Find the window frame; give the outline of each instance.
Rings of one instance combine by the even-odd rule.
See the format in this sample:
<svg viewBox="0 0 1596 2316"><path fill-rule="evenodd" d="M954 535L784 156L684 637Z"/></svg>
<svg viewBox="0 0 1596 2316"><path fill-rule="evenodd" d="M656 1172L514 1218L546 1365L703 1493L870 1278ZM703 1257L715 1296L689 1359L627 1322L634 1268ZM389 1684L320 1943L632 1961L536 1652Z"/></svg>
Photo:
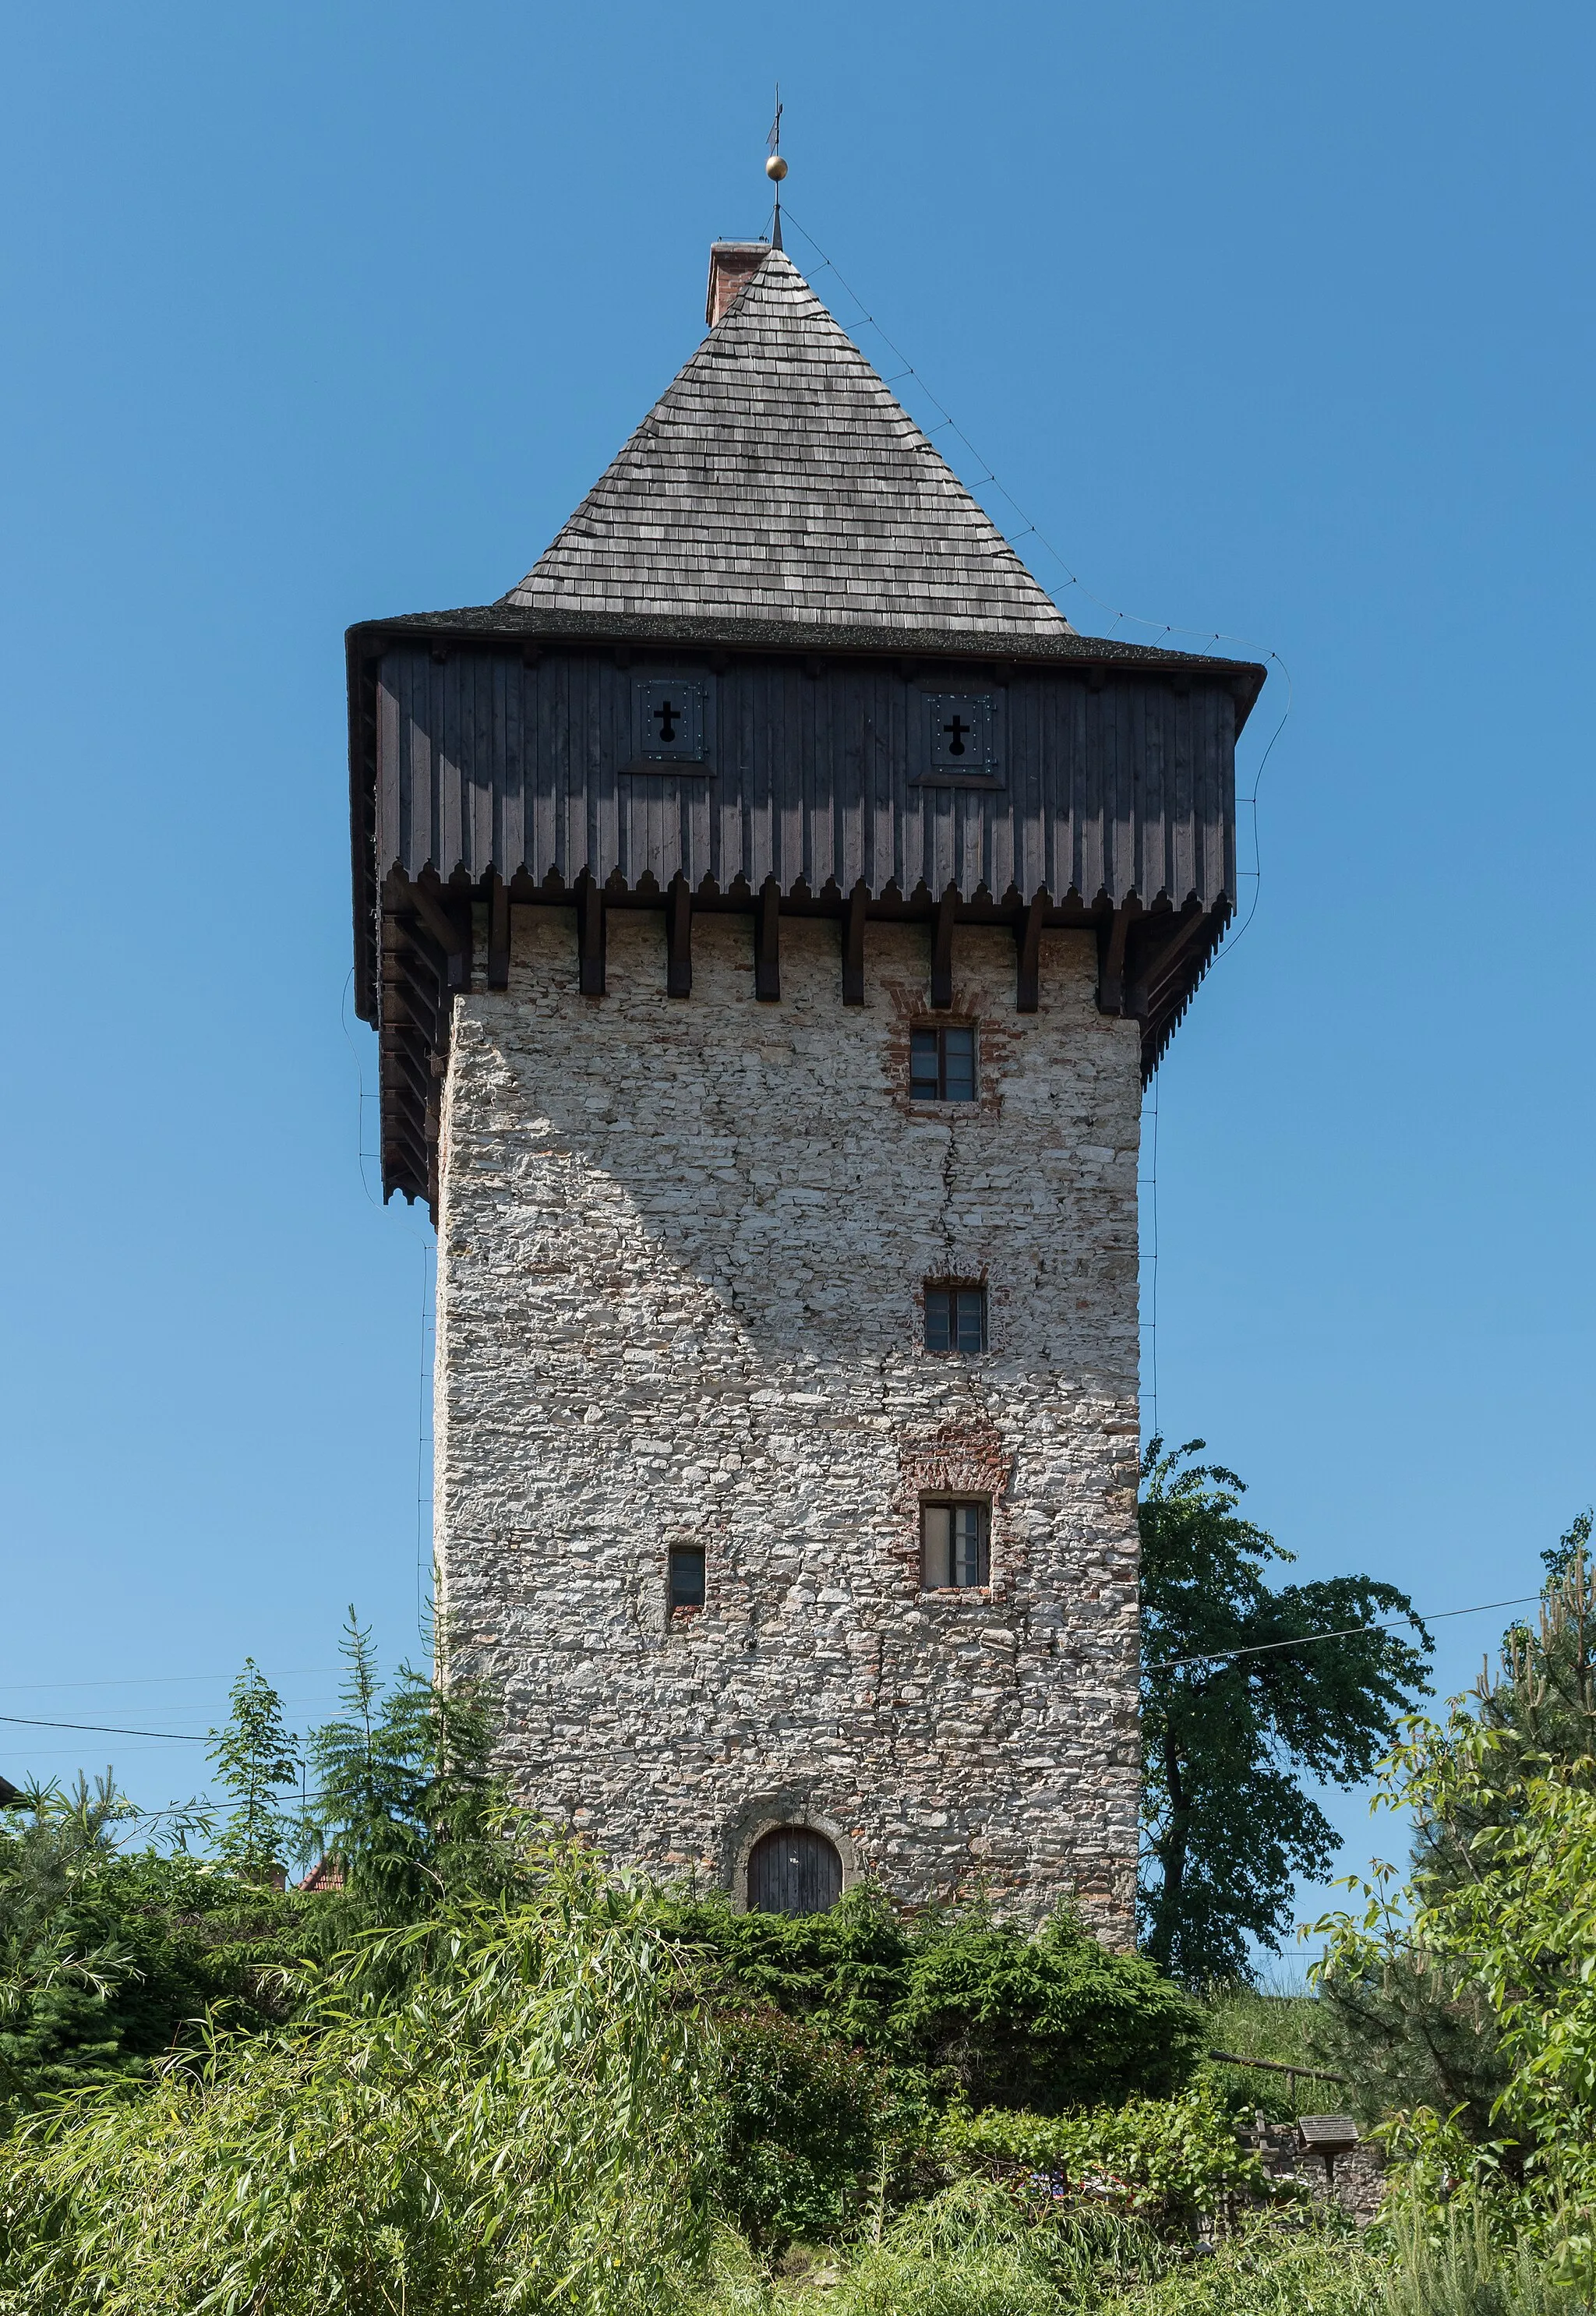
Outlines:
<svg viewBox="0 0 1596 2316"><path fill-rule="evenodd" d="M681 1543L667 1545L665 1575L667 1614L672 1617L701 1615L707 1603L707 1550L702 1545ZM678 1598L677 1568L679 1563L696 1562L699 1582L697 1599Z"/></svg>
<svg viewBox="0 0 1596 2316"><path fill-rule="evenodd" d="M990 1498L969 1493L931 1492L920 1497L920 1574L922 1593L942 1596L988 1595L992 1587L991 1557L992 1506ZM957 1579L958 1541L950 1519L946 1548L948 1581L933 1581L929 1515L974 1510L977 1517L976 1566L978 1572L974 1581L960 1583Z"/></svg>
<svg viewBox="0 0 1596 2316"><path fill-rule="evenodd" d="M975 1104L979 1101L979 1047L976 1024L973 1021L932 1022L922 1020L910 1023L909 1091L911 1100L923 1105ZM950 1094L947 1043L950 1035L967 1036L969 1042L969 1093ZM915 1064L915 1041L928 1038L934 1038L936 1047L936 1091L933 1095L918 1090Z"/></svg>
<svg viewBox="0 0 1596 2316"><path fill-rule="evenodd" d="M985 1279L927 1279L923 1286L923 1346L926 1355L934 1358L973 1358L985 1355L990 1348L988 1286ZM972 1349L962 1344L958 1297L976 1297L978 1307L978 1343ZM932 1341L932 1308L933 1296L948 1299L947 1322L948 1341L940 1346Z"/></svg>

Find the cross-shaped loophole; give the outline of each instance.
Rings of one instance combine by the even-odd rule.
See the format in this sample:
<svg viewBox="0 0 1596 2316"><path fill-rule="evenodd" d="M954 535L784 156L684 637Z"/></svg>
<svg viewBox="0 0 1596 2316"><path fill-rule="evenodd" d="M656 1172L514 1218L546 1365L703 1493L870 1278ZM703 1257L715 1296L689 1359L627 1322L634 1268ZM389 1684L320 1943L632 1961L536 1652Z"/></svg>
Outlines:
<svg viewBox="0 0 1596 2316"><path fill-rule="evenodd" d="M681 711L668 698L654 713L655 720L660 725L660 738L663 744L671 744L677 735L675 720Z"/></svg>
<svg viewBox="0 0 1596 2316"><path fill-rule="evenodd" d="M966 753L964 742L965 736L972 728L956 712L951 721L942 727L950 736L950 755L959 756Z"/></svg>

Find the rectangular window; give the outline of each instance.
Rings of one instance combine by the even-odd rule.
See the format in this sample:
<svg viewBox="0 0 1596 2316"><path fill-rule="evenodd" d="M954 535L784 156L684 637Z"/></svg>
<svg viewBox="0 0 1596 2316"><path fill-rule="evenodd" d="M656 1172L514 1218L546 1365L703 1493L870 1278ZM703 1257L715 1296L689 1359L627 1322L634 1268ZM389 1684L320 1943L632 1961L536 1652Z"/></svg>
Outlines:
<svg viewBox="0 0 1596 2316"><path fill-rule="evenodd" d="M911 1099L924 1101L973 1101L976 1097L975 1030L972 1026L914 1028L911 1034Z"/></svg>
<svg viewBox="0 0 1596 2316"><path fill-rule="evenodd" d="M927 1285L924 1291L925 1316L925 1349L928 1353L970 1356L985 1352L987 1348L986 1293L984 1286Z"/></svg>
<svg viewBox="0 0 1596 2316"><path fill-rule="evenodd" d="M669 1548L670 1607L672 1610L685 1609L700 1610L705 1605L705 1552L701 1546L679 1545Z"/></svg>
<svg viewBox="0 0 1596 2316"><path fill-rule="evenodd" d="M984 1588L989 1581L989 1506L981 1500L923 1501L922 1513L923 1590Z"/></svg>

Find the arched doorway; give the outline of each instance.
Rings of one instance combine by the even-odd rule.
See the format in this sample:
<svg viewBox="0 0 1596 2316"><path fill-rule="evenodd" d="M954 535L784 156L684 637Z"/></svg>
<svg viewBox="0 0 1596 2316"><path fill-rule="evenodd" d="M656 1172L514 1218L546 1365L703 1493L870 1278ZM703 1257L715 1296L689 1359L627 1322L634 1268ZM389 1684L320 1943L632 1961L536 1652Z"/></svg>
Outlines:
<svg viewBox="0 0 1596 2316"><path fill-rule="evenodd" d="M843 1890L843 1862L837 1849L825 1835L807 1826L782 1826L767 1832L756 1842L749 1857L747 1889L749 1911L802 1916L825 1911L837 1902Z"/></svg>

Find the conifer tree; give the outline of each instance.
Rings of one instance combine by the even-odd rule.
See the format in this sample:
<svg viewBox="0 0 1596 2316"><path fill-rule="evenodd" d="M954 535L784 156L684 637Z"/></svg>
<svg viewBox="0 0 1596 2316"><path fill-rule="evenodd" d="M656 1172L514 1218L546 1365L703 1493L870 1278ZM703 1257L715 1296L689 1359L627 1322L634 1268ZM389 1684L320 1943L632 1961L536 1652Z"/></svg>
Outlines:
<svg viewBox="0 0 1596 2316"><path fill-rule="evenodd" d="M349 1893L387 1920L408 1920L426 1911L447 1887L502 1887L511 1869L511 1851L495 1835L504 1795L489 1766L490 1728L481 1702L463 1686L447 1689L406 1663L383 1696L370 1627L361 1628L352 1604L341 1647L348 1668L342 1696L345 1715L312 1733L308 1744L317 1786L317 1810L325 1848L342 1866Z"/></svg>
<svg viewBox="0 0 1596 2316"><path fill-rule="evenodd" d="M295 1820L280 1807L279 1795L294 1783L298 1775L297 1738L284 1729L281 1697L249 1657L231 1688L229 1719L220 1731L211 1730L208 1756L218 1780L231 1796L235 1805L219 1830L217 1844L219 1857L246 1882L264 1885L281 1870L284 1854L299 1848Z"/></svg>

